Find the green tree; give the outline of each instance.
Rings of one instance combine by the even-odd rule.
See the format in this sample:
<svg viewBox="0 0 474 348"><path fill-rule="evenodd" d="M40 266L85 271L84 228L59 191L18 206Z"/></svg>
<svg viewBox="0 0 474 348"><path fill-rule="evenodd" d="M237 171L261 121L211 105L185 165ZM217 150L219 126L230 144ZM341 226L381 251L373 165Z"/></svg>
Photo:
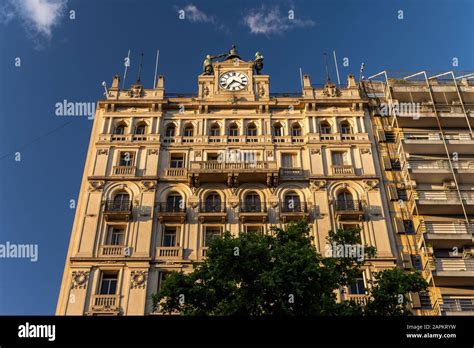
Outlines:
<svg viewBox="0 0 474 348"><path fill-rule="evenodd" d="M209 242L206 261L194 264L194 269L191 273L173 272L164 281L158 293L152 296L154 307L160 306L160 310L165 313L179 312L183 315L328 315L377 314L382 310L377 305L379 298L387 301L390 296L399 294L398 290L414 291L410 282L400 288L384 287L379 289L370 303L370 311L366 311L354 302L346 301L339 303L335 300L337 290L352 283L358 274L365 260L372 258L375 254L375 248L363 247L363 255L340 256L326 257L317 252L312 242L307 221L302 221L288 224L285 229L273 228L268 235L249 233L233 236L227 232ZM356 229L344 230L329 233L328 242L331 246L344 245L360 245L360 231ZM399 314L400 305L394 305L393 309ZM391 295L386 291L395 291Z"/></svg>

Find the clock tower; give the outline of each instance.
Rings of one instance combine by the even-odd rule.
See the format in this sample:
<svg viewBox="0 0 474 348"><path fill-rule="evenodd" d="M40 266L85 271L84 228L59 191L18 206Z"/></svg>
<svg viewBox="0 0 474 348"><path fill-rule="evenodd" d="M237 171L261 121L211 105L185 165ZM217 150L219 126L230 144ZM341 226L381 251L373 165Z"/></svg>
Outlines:
<svg viewBox="0 0 474 348"><path fill-rule="evenodd" d="M211 62L213 68L208 70L212 73L205 72L198 77L199 99L228 100L253 101L259 101L269 100L269 76L256 74L256 65L257 61L244 61L238 54L234 46L222 61Z"/></svg>

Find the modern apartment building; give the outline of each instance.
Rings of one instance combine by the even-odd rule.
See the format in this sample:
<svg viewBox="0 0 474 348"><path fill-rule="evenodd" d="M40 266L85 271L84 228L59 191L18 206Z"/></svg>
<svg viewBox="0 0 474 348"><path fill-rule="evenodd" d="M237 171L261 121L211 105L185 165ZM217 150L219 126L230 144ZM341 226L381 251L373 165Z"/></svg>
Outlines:
<svg viewBox="0 0 474 348"><path fill-rule="evenodd" d="M474 195L474 139L472 129L474 122L472 112L474 105L474 84L468 80L473 74L456 77L452 72L430 76L426 71L406 76L396 74L392 75L382 72L364 81L362 93L369 97L373 128L384 173L383 183L390 203L393 226L396 236L401 266L407 269L415 268L421 270L430 287L428 292L420 294L419 303L415 301L414 305L417 315L474 315L474 245L473 241Z"/></svg>
<svg viewBox="0 0 474 348"><path fill-rule="evenodd" d="M374 135L368 104L371 100L362 93L353 76L348 76L345 86L337 86L329 80L322 86L313 86L308 75L303 76L301 93L274 94L270 92L270 76L261 74L261 61L243 61L234 49L219 61L208 57L205 72L197 77L197 91L194 95L166 94L163 76L157 77L155 88L146 88L138 81L127 90L119 89L119 77L115 76L105 99L98 102L56 313L60 315L147 315L153 312L151 296L170 271L192 271L192 262L205 259L208 239L227 231L234 233L267 233L272 226L280 226L305 217L309 220L316 248L324 254L328 231L338 228L360 226L363 243L377 247L377 257L367 261L356 285L340 291L340 299L352 298L363 303L366 298L365 291L375 272L397 266L396 234L393 229L390 215L394 208L382 183L391 180L383 171ZM468 208L464 199L448 208L462 217L461 207ZM469 175L456 173L464 185L468 185ZM435 151L434 145L422 143L420 148ZM447 210L437 205L432 205L440 215ZM456 233L455 237L466 237L466 233ZM450 239L441 239L438 243L449 243ZM460 164L464 152L460 151Z"/></svg>

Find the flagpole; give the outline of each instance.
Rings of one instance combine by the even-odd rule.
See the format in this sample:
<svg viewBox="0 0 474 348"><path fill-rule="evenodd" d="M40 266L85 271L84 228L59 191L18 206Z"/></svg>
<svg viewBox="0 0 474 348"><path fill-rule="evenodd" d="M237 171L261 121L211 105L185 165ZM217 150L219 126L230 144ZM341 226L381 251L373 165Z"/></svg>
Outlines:
<svg viewBox="0 0 474 348"><path fill-rule="evenodd" d="M157 71L159 59L159 50L157 50L156 61L155 70L153 86L153 89L155 89L156 85Z"/></svg>

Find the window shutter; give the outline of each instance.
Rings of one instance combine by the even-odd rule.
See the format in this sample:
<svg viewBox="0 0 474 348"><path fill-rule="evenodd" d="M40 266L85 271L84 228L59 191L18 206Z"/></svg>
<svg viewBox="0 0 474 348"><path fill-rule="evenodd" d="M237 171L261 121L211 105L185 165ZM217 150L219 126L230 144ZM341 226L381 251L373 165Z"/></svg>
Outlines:
<svg viewBox="0 0 474 348"><path fill-rule="evenodd" d="M383 163L385 170L392 170L392 168L391 161L389 157L383 157Z"/></svg>
<svg viewBox="0 0 474 348"><path fill-rule="evenodd" d="M398 234L401 234L405 233L405 227L403 221L398 218L395 218L395 227Z"/></svg>
<svg viewBox="0 0 474 348"><path fill-rule="evenodd" d="M396 201L398 200L398 196L396 187L393 185L389 185L388 188L388 195L390 200L392 201Z"/></svg>

